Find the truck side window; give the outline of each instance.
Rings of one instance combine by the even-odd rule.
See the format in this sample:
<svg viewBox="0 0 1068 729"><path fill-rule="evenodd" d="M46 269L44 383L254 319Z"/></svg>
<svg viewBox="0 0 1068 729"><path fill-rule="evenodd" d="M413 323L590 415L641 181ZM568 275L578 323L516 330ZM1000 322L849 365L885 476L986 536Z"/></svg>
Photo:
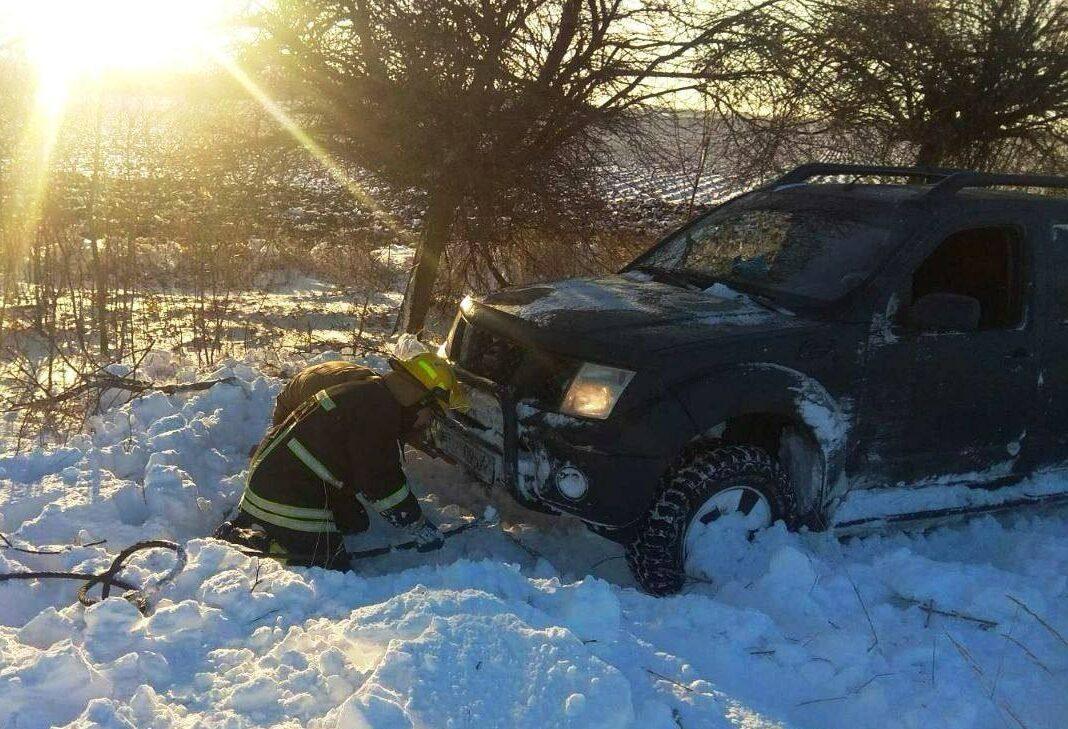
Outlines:
<svg viewBox="0 0 1068 729"><path fill-rule="evenodd" d="M980 304L979 330L1013 328L1021 322L1023 309L1023 243L1018 229L1008 226L992 226L961 230L947 237L913 273L911 285L911 302L929 294L944 293L972 297Z"/></svg>
<svg viewBox="0 0 1068 729"><path fill-rule="evenodd" d="M1053 224L1052 237L1052 252L1051 259L1053 264L1054 298L1053 315L1057 321L1063 324L1068 323L1068 222Z"/></svg>

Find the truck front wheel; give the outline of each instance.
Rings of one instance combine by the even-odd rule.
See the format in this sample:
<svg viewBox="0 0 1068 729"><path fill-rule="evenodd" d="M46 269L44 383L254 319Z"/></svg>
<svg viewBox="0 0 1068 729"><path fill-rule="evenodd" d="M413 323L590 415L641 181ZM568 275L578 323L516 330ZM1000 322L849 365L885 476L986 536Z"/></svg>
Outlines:
<svg viewBox="0 0 1068 729"><path fill-rule="evenodd" d="M788 495L790 491L786 473L764 449L747 445L730 445L715 440L690 454L666 475L657 499L627 548L627 560L631 570L642 589L653 595L668 595L679 591L685 582L687 555L701 539L702 530L721 527L725 524L751 534L789 515ZM715 523L729 517L729 521Z"/></svg>

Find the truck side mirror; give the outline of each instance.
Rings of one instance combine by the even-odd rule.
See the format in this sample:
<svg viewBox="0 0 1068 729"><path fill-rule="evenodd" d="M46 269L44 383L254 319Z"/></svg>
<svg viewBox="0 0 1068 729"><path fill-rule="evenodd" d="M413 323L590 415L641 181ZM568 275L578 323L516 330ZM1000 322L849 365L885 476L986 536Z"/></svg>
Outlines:
<svg viewBox="0 0 1068 729"><path fill-rule="evenodd" d="M907 311L907 322L912 329L922 332L968 332L978 330L981 313L981 305L977 299L970 296L945 292L939 292L925 295L916 300Z"/></svg>

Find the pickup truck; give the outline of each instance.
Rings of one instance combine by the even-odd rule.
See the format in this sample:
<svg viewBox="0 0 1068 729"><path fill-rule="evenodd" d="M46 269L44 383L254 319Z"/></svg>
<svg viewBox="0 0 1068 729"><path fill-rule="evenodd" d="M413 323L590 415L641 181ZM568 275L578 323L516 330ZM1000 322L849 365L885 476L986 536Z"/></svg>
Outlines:
<svg viewBox="0 0 1068 729"><path fill-rule="evenodd" d="M772 183L729 200L671 233L616 275L522 286L462 302L442 350L474 392L471 413L441 417L431 428L432 447L466 466L478 479L532 509L576 516L594 531L625 546L630 568L643 589L659 596L680 590L695 550L712 548L725 527L751 535L781 519L789 526L853 532L903 521L930 520L1065 499L1068 481L1040 476L1068 461L1068 198L1038 192L1068 189L1068 178L929 169L815 164L798 167Z"/></svg>

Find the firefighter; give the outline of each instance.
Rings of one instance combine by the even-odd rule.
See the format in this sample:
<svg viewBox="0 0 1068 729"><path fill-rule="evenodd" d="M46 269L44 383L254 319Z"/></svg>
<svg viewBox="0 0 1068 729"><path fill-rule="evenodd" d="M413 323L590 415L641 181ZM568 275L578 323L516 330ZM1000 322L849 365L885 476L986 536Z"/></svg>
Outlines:
<svg viewBox="0 0 1068 729"><path fill-rule="evenodd" d="M369 521L360 497L382 515L389 524L408 533L422 552L442 546L443 534L422 513L419 503L408 487L401 466L401 444L428 424L435 409L467 409L467 395L448 363L432 354L422 353L405 360L390 360L391 371L383 376L355 377L315 391L267 433L252 457L247 483L235 518L219 527L218 537L275 554L286 564L348 569L349 561L342 534L366 531Z"/></svg>

